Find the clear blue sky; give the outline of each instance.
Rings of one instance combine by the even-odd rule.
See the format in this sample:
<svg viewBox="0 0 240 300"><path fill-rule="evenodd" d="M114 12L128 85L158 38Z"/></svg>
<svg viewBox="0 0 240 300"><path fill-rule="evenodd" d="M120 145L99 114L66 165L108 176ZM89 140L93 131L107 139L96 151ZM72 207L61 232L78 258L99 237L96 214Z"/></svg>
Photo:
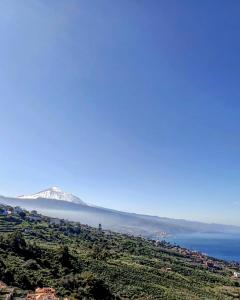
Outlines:
<svg viewBox="0 0 240 300"><path fill-rule="evenodd" d="M79 196L87 202L102 206L128 211L213 222L240 224L240 17L240 1L198 1L124 0L120 1L42 0L15 1L1 0L0 5L0 194L9 195L27 194L54 185Z"/></svg>

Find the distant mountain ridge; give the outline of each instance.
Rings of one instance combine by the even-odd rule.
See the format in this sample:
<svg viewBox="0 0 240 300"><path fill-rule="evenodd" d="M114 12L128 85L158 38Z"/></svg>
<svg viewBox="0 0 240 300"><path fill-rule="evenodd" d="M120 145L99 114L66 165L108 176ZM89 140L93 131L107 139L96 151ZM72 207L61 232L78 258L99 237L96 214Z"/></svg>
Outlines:
<svg viewBox="0 0 240 300"><path fill-rule="evenodd" d="M100 222L104 229L108 229L119 232L156 239L166 235L188 233L207 233L211 232L228 233L240 233L240 227L238 226L215 224L210 224L194 221L189 221L180 219L176 219L132 213L124 212L106 208L93 206L88 205L79 198L69 193L64 192L56 187L52 187L35 194L16 197L8 197L0 196L0 203L7 204L13 206L19 206L31 210L36 210L46 215L53 217L57 217L73 221L79 221L84 224L87 224L91 226L97 226Z"/></svg>
<svg viewBox="0 0 240 300"><path fill-rule="evenodd" d="M37 199L41 198L46 199L52 199L70 202L78 204L86 205L81 199L74 195L70 193L64 192L58 187L54 186L36 193L35 194L18 196L17 198L22 199Z"/></svg>

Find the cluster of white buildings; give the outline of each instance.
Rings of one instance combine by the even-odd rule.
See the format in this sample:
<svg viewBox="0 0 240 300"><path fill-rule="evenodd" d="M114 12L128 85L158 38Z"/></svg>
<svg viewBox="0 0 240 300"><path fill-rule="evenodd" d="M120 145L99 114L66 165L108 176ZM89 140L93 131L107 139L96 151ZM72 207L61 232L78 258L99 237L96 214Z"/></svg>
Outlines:
<svg viewBox="0 0 240 300"><path fill-rule="evenodd" d="M27 212L20 207L12 207L2 204L0 204L0 216L6 216L10 215L19 214L22 212ZM34 210L27 214L27 219L30 221L40 221L42 220L42 216L37 213L38 212ZM61 220L57 218L53 218L49 217L48 220L49 224L54 225L59 225L61 224Z"/></svg>

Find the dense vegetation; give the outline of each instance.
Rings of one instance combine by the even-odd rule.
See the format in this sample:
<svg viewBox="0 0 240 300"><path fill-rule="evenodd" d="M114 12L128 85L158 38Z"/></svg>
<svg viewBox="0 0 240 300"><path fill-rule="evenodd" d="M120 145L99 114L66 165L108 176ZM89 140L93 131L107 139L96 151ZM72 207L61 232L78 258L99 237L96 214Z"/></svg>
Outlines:
<svg viewBox="0 0 240 300"><path fill-rule="evenodd" d="M37 221L30 221L28 211L23 213L0 216L0 280L11 286L17 286L24 290L32 290L39 286L55 287L59 296L68 296L75 299L203 299L240 299L240 291L239 282L231 278L232 270L238 266L218 261L219 268L211 269L196 261L193 257L180 252L178 247L173 247L166 243L158 243L140 238L109 232L102 231L101 227L97 229L78 223L63 221L53 225L48 217L42 217Z"/></svg>

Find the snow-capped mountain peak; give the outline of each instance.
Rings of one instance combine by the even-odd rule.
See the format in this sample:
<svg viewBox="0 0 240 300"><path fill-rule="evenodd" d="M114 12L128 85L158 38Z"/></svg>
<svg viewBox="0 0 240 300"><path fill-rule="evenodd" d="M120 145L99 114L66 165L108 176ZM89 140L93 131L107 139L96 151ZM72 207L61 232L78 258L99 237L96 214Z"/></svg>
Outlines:
<svg viewBox="0 0 240 300"><path fill-rule="evenodd" d="M85 204L81 199L70 193L64 192L58 187L54 186L47 189L41 191L37 193L29 195L25 195L19 196L16 198L27 199L36 199L40 198L47 199L51 199L65 201L80 204Z"/></svg>

